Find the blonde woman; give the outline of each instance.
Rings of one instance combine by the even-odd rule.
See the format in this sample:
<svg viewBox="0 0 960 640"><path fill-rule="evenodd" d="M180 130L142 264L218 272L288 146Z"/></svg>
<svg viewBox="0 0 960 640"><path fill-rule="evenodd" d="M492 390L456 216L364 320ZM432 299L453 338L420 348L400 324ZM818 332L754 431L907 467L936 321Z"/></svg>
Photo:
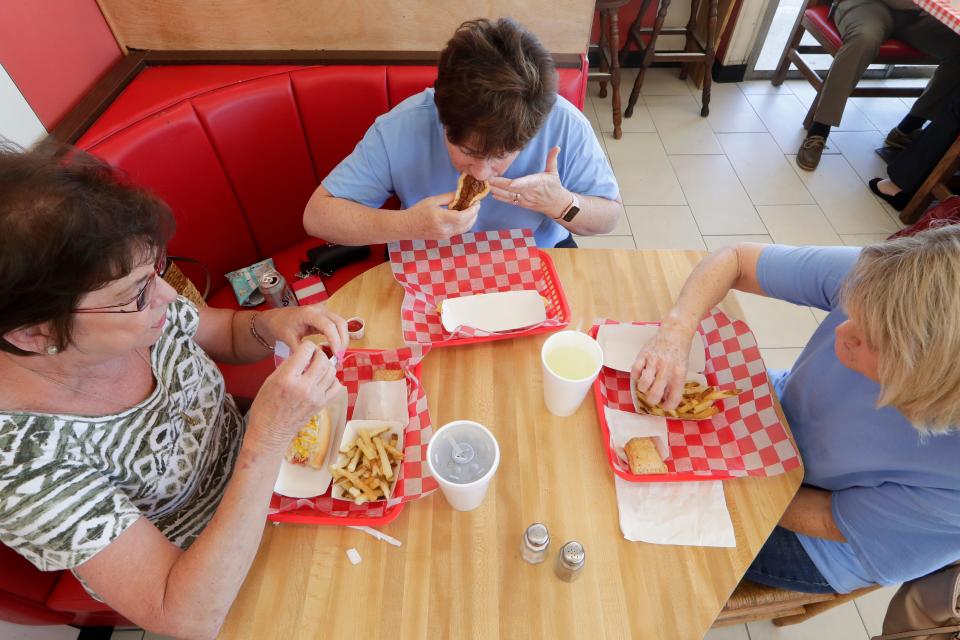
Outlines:
<svg viewBox="0 0 960 640"><path fill-rule="evenodd" d="M770 374L805 463L805 482L745 576L756 582L805 592L844 593L872 584L893 584L919 577L960 558L960 435L960 316L960 225L858 249L845 247L809 248L748 244L720 249L703 260L691 275L655 337L638 356L631 374L650 400L671 408L678 405L690 342L700 319L732 289L785 300L829 312L790 371Z"/></svg>

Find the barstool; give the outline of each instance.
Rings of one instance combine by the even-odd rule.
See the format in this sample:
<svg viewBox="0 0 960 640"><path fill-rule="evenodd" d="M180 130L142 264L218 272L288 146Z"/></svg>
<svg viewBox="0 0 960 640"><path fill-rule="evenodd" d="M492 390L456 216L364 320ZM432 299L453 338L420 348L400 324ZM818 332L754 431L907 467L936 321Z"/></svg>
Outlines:
<svg viewBox="0 0 960 640"><path fill-rule="evenodd" d="M628 4L630 0L597 0L594 10L599 11L600 19L600 39L598 44L590 46L597 46L600 54L600 71L588 74L590 78L600 78L600 88L599 97L605 98L607 94L606 85L609 78L612 89L612 112L614 128L614 138L619 140L622 136L621 125L622 121L621 110L620 82L619 39L618 13L620 8Z"/></svg>
<svg viewBox="0 0 960 640"><path fill-rule="evenodd" d="M709 113L709 104L711 89L711 74L715 55L718 15L718 0L691 0L690 18L686 27L663 28L663 24L672 0L659 0L659 7L653 27L642 27L642 21L651 0L643 0L639 14L631 25L627 40L620 55L625 56L632 42L642 55L641 67L634 83L624 115L631 117L642 86L646 71L655 61L681 62L680 78L685 80L692 65L700 64L704 66L701 116L706 117ZM686 40L683 52L656 52L656 41L661 34L666 35L683 35ZM695 33L696 18L704 1L709 1L709 19L706 43L701 43ZM649 40L645 47L640 35L649 35Z"/></svg>

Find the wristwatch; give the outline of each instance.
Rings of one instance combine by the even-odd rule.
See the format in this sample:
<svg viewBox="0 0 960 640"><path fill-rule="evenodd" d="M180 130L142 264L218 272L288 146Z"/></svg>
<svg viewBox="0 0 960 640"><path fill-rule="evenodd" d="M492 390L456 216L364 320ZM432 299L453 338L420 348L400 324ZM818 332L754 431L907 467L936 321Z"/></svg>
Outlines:
<svg viewBox="0 0 960 640"><path fill-rule="evenodd" d="M561 219L567 222L572 221L580 211L580 204L576 194L573 194L573 198L571 203L564 211L558 219Z"/></svg>

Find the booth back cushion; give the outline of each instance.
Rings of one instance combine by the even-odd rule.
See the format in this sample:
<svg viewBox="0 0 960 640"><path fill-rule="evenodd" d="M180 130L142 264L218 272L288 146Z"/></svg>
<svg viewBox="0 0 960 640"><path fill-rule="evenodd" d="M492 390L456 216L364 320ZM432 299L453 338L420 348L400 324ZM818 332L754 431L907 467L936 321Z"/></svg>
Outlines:
<svg viewBox="0 0 960 640"><path fill-rule="evenodd" d="M350 152L379 115L435 82L437 68L418 66L216 66L167 66L147 68L132 82L77 143L127 173L132 181L152 190L170 205L177 220L177 231L169 247L170 253L202 260L211 270L214 292L227 284L224 274L270 256L307 239L301 220L306 202L318 183ZM587 76L584 69L560 69L560 93L582 109Z"/></svg>

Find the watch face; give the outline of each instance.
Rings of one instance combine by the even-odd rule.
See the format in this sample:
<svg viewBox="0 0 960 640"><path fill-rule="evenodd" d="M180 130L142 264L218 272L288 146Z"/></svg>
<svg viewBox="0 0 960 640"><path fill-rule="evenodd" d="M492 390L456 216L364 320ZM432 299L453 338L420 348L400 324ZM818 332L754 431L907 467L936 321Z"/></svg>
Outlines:
<svg viewBox="0 0 960 640"><path fill-rule="evenodd" d="M580 209L577 205L573 205L563 217L563 220L569 222L573 220L575 216L579 213Z"/></svg>

